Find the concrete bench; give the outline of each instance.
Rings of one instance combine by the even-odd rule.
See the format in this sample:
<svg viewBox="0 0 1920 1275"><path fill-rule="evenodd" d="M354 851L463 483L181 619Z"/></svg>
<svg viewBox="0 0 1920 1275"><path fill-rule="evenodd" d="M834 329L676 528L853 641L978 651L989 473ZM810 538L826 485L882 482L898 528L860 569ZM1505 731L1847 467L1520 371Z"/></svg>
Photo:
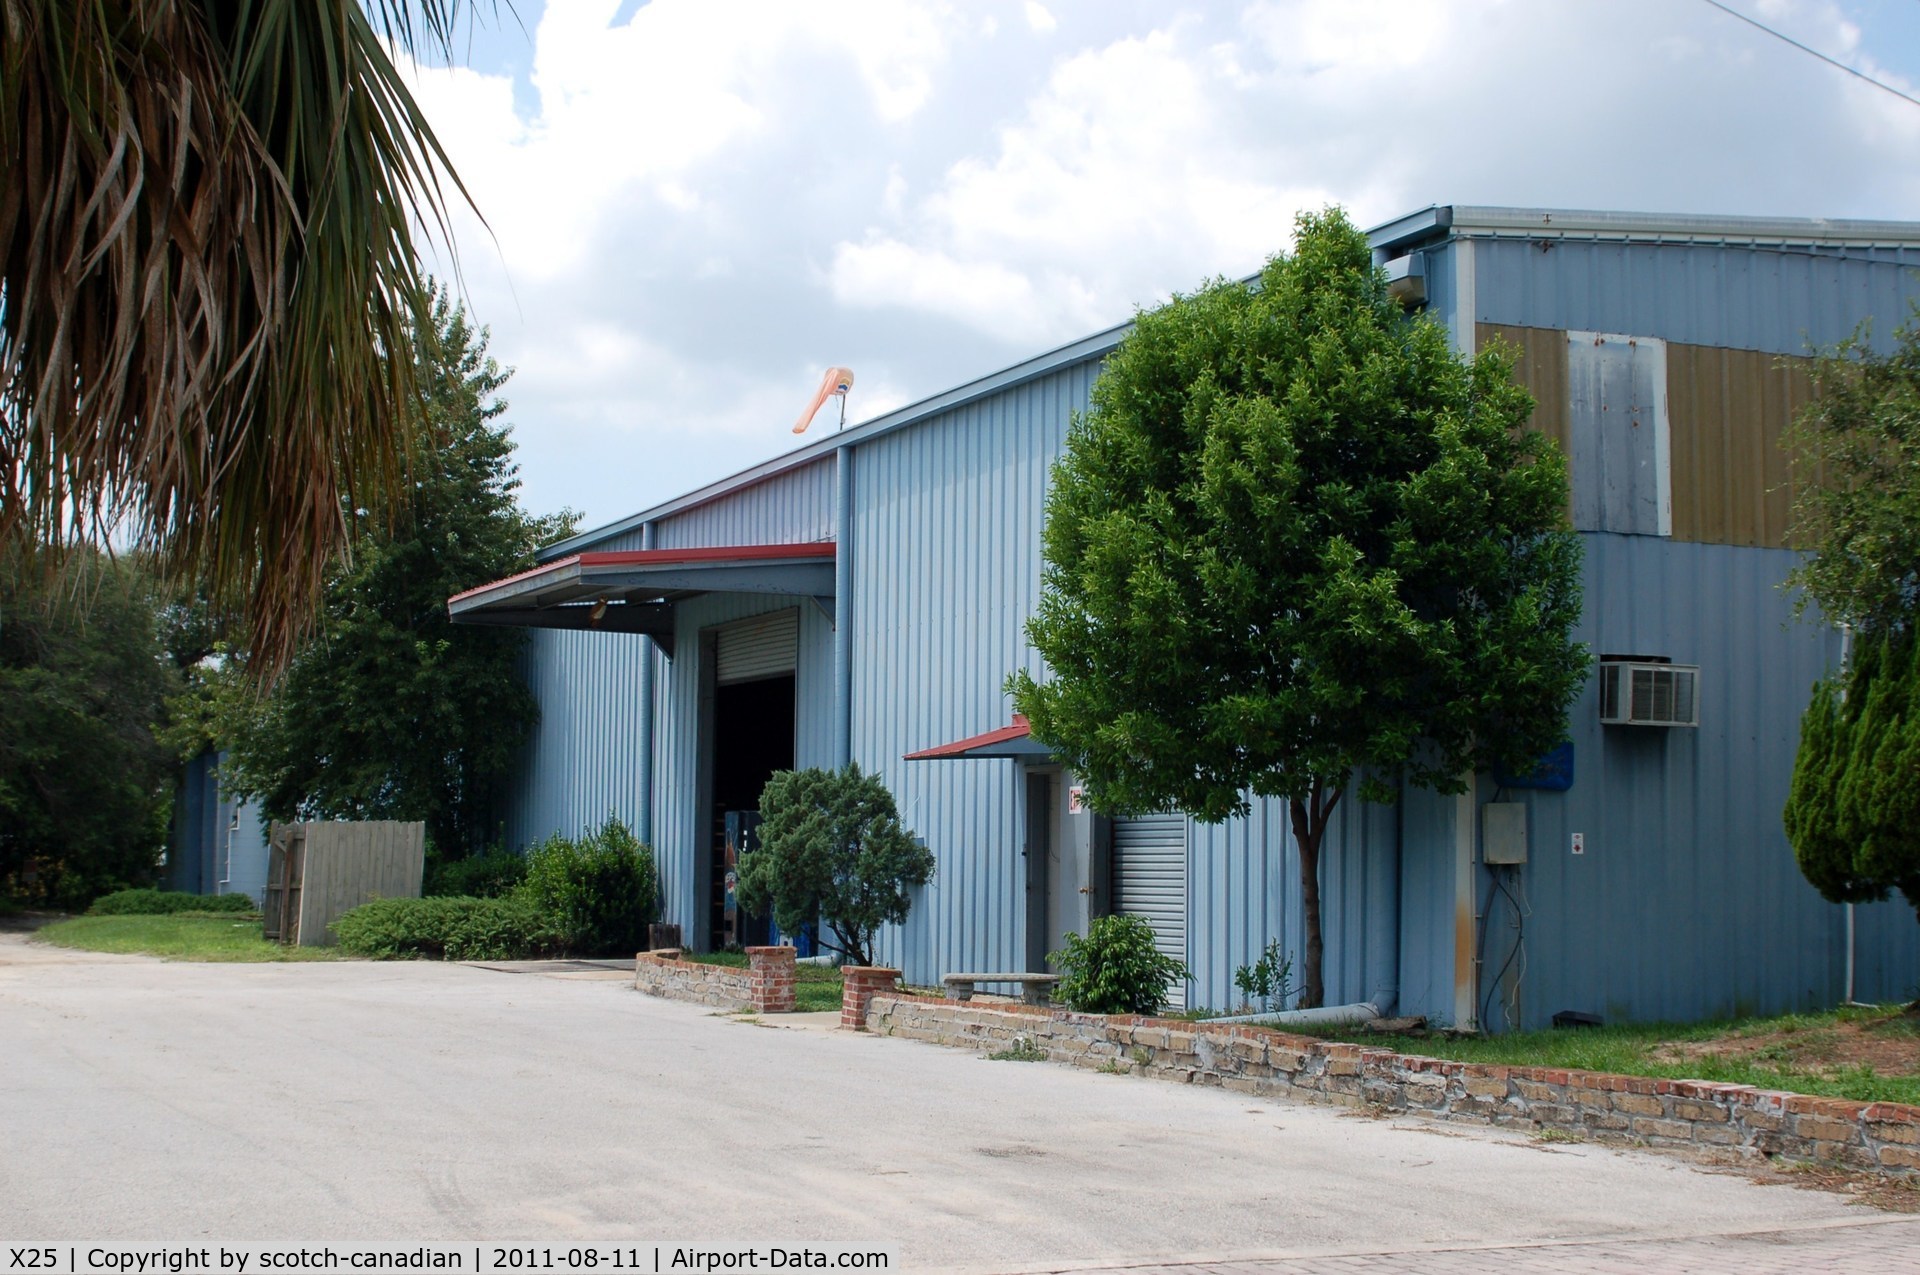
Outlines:
<svg viewBox="0 0 1920 1275"><path fill-rule="evenodd" d="M941 978L947 999L963 1002L970 1000L979 984L1018 985L1021 999L1028 1004L1047 1005L1052 987L1060 981L1060 976L1040 973L949 973Z"/></svg>

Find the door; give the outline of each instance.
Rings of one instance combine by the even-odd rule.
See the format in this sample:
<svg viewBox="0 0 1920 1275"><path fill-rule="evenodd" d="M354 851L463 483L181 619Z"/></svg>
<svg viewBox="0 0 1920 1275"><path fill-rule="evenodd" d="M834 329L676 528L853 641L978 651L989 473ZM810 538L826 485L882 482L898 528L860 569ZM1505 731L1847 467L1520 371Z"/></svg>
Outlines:
<svg viewBox="0 0 1920 1275"><path fill-rule="evenodd" d="M1185 814L1159 814L1115 819L1112 825L1113 912L1143 917L1153 931L1157 950L1183 963L1187 962L1187 820ZM1172 986L1168 1003L1175 1008L1185 1008L1185 982Z"/></svg>
<svg viewBox="0 0 1920 1275"><path fill-rule="evenodd" d="M1026 867L1026 969L1031 972L1048 971L1047 954L1051 950L1050 895L1053 877L1053 775L1042 772L1026 774L1024 855Z"/></svg>

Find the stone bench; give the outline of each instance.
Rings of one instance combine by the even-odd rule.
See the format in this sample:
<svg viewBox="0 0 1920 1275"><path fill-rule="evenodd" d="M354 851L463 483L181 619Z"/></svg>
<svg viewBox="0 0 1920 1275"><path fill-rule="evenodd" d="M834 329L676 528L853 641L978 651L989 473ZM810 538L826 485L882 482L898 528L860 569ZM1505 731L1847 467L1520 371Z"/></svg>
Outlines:
<svg viewBox="0 0 1920 1275"><path fill-rule="evenodd" d="M1022 1000L1028 1004L1047 1005L1052 987L1060 981L1060 976L1040 973L951 973L943 976L942 981L946 998L963 1003L971 999L979 984L1005 984L1018 986Z"/></svg>

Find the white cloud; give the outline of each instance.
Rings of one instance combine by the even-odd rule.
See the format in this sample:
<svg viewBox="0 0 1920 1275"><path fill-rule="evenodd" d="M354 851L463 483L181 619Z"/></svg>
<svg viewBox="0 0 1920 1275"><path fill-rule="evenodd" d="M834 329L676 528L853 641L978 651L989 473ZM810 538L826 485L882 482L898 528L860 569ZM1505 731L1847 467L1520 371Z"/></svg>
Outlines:
<svg viewBox="0 0 1920 1275"><path fill-rule="evenodd" d="M420 72L420 97L486 216L499 250L468 215L455 217L469 294L501 360L520 369L511 389L530 503L577 505L604 521L790 446L789 425L826 365L849 364L861 377L849 415L860 420L1097 328L1212 275L1245 273L1286 244L1295 211L1339 201L1365 224L1435 202L1900 218L1920 206L1920 110L1708 8L1648 0L1553 6L1507 0L1303 0L1140 9L1092 0L749 2L651 0L624 17L621 0L553 0L519 5L536 36L522 79L470 70ZM1910 90L1875 57L1873 23L1828 0L1766 0L1749 11L1806 43Z"/></svg>

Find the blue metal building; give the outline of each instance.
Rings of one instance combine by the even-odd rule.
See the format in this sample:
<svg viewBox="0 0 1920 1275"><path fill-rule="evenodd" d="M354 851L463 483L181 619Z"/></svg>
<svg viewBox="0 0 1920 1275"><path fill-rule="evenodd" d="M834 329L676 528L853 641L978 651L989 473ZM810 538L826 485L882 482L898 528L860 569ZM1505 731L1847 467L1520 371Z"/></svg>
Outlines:
<svg viewBox="0 0 1920 1275"><path fill-rule="evenodd" d="M1442 1023L1537 1027L1565 1008L1638 1021L1805 1007L1858 998L1910 996L1920 981L1920 925L1899 900L1850 910L1825 903L1800 877L1779 823L1801 715L1812 683L1840 658L1840 635L1814 620L1793 622L1783 591L1789 487L1780 434L1809 393L1804 356L1871 322L1882 345L1920 296L1920 226L1454 207L1426 208L1370 234L1397 296L1444 324L1463 351L1505 340L1539 404L1536 421L1571 457L1574 521L1585 542L1586 613L1577 635L1600 659L1572 715L1571 784L1558 791L1481 777L1463 798L1408 790L1396 806L1347 805L1322 863L1328 999L1388 1001ZM522 844L620 815L657 848L669 918L698 945L723 939L724 813L752 807L771 769L855 762L882 775L940 865L905 925L884 936L881 955L919 983L956 969L1039 969L1062 933L1109 909L1148 915L1163 946L1193 967L1190 1004L1232 1005L1232 974L1273 940L1300 949L1299 876L1281 803L1213 827L1178 817L1106 820L1081 809L1073 780L1009 716L1006 675L1038 664L1022 630L1039 594L1040 523L1049 471L1122 325L845 431L544 551L539 569L453 598L455 619L531 628L524 668L543 710L510 801L509 841ZM1634 708L1698 725L1604 724ZM1602 705L1602 682L1618 677L1624 699Z"/></svg>
<svg viewBox="0 0 1920 1275"><path fill-rule="evenodd" d="M258 905L262 900L267 880L267 831L253 805L221 795L219 784L220 753L208 750L187 763L176 796L163 879L166 889L205 895L244 893Z"/></svg>

